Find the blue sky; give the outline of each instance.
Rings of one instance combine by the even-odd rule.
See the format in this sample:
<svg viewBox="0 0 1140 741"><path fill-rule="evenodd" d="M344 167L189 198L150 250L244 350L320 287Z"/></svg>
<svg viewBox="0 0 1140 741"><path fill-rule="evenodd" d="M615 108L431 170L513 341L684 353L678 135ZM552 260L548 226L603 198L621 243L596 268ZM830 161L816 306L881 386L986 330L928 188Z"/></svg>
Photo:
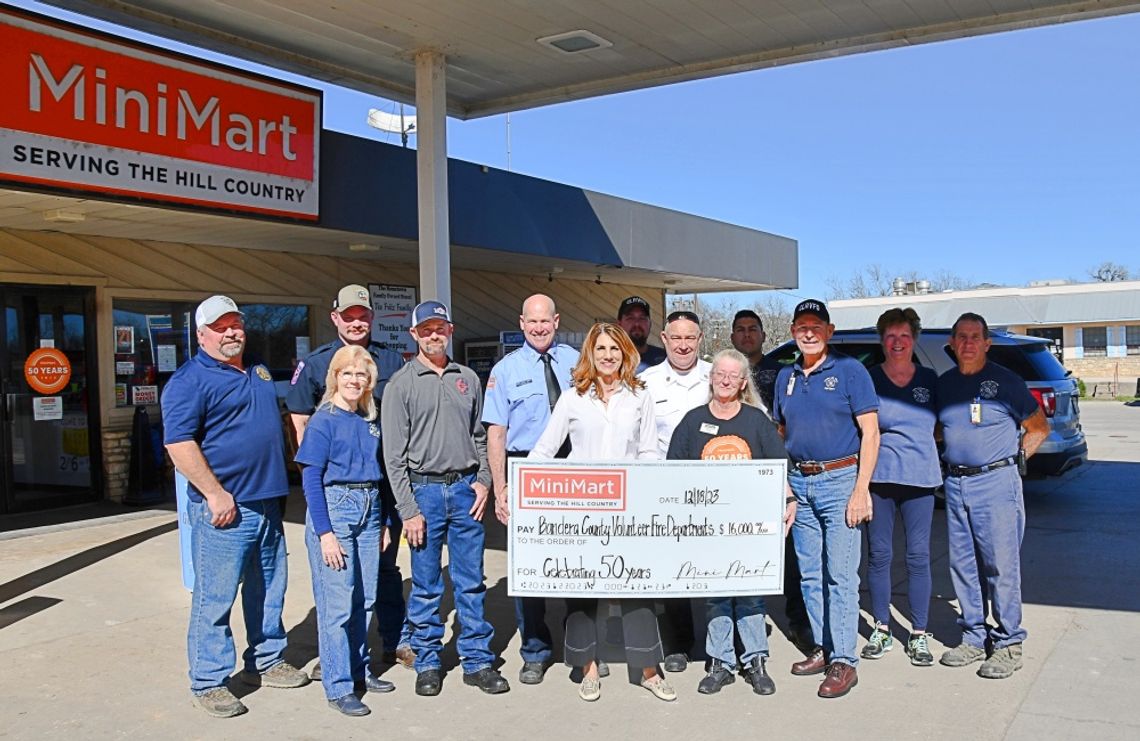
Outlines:
<svg viewBox="0 0 1140 741"><path fill-rule="evenodd" d="M788 300L827 293L827 281L875 262L895 272L954 273L973 281L1016 285L1049 278L1087 279L1086 271L1105 260L1140 271L1140 65L1140 13L853 56L667 86L511 114L511 170L792 237L800 242L800 288L780 293ZM450 156L503 168L507 165L504 115L448 124ZM368 107L395 111L395 103L321 84L326 91L326 127L398 143L398 137L373 131L364 124ZM15 2L47 14L74 17L38 3Z"/></svg>

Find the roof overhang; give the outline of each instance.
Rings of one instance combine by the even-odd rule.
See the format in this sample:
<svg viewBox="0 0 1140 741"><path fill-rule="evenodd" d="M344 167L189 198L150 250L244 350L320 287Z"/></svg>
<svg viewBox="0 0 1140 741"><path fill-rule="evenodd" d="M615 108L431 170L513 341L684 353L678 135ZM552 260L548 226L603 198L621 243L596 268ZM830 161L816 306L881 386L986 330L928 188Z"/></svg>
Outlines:
<svg viewBox="0 0 1140 741"><path fill-rule="evenodd" d="M66 9L332 83L406 102L414 102L415 53L426 50L441 51L447 58L447 110L457 118L470 118L706 77L844 55L1138 11L1139 0L913 0L906 2L855 0L783 0L779 2L742 2L738 0L634 0L561 3L485 0L444 4L401 0L343 0L334 4L294 0L43 0ZM583 29L611 44L569 54L539 40Z"/></svg>

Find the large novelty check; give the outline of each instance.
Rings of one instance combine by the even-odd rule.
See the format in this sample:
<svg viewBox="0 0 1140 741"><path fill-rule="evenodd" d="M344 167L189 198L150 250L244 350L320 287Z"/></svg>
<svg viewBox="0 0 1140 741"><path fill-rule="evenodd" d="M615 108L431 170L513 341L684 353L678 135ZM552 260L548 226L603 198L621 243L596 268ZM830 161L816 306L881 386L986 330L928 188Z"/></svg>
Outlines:
<svg viewBox="0 0 1140 741"><path fill-rule="evenodd" d="M508 462L511 512L508 530L508 594L522 596L693 597L778 594L782 592L786 460L714 461L662 461L595 463L514 459Z"/></svg>

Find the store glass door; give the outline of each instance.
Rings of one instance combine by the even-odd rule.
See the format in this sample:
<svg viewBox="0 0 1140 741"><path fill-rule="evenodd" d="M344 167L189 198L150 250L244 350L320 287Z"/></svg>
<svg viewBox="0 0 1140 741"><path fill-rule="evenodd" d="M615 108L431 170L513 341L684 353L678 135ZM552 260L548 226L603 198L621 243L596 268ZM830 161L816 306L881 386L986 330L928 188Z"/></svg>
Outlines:
<svg viewBox="0 0 1140 741"><path fill-rule="evenodd" d="M0 411L0 513L20 512L91 501L98 498L100 473L97 390L93 325L94 294L91 288L0 285L0 392L3 400Z"/></svg>

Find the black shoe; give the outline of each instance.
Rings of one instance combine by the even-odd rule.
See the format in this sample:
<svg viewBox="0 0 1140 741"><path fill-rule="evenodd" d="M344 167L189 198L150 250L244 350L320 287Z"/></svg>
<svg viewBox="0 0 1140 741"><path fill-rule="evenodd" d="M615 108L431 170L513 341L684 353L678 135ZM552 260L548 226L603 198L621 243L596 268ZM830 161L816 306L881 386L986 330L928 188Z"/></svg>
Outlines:
<svg viewBox="0 0 1140 741"><path fill-rule="evenodd" d="M668 672L683 672L687 668L688 662L688 656L684 653L674 653L665 657L663 664L664 670Z"/></svg>
<svg viewBox="0 0 1140 741"><path fill-rule="evenodd" d="M596 662L598 671L599 678L607 678L610 674L610 670L607 662L600 660Z"/></svg>
<svg viewBox="0 0 1140 741"><path fill-rule="evenodd" d="M734 683L735 677L732 670L720 661L713 660L710 672L701 680L698 686L698 692L702 694L713 694L717 693L725 686Z"/></svg>
<svg viewBox="0 0 1140 741"><path fill-rule="evenodd" d="M755 693L761 695L771 695L775 693L775 684L766 671L766 658L762 657L758 657L753 659L745 670L745 675L747 680L751 685Z"/></svg>
<svg viewBox="0 0 1140 741"><path fill-rule="evenodd" d="M485 693L490 694L499 694L509 691L509 683L499 672L489 667L486 667L476 672L463 674L463 682L468 685L475 686Z"/></svg>
<svg viewBox="0 0 1140 741"><path fill-rule="evenodd" d="M429 669L418 673L415 686L415 694L423 696L435 696L440 694L442 682L442 678L440 670L436 669Z"/></svg>
<svg viewBox="0 0 1140 741"><path fill-rule="evenodd" d="M370 674L362 681L358 681L354 683L354 689L358 692L365 691L379 693L387 693L395 690L395 685L391 682L379 678Z"/></svg>
<svg viewBox="0 0 1140 741"><path fill-rule="evenodd" d="M352 693L336 699L328 701L328 706L347 716L365 716L370 714L370 709L365 705Z"/></svg>
<svg viewBox="0 0 1140 741"><path fill-rule="evenodd" d="M536 685L542 682L547 668L551 665L551 661L532 662L528 661L524 663L519 675L519 681L524 684L531 685Z"/></svg>

